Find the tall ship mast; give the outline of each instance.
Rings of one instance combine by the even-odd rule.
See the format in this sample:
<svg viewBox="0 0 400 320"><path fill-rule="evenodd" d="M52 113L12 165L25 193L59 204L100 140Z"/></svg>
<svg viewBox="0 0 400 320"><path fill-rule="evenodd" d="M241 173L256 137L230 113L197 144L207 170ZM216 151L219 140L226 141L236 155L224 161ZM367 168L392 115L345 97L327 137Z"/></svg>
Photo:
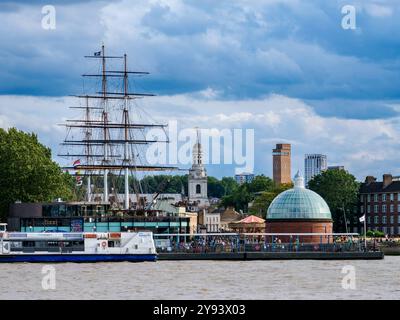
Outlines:
<svg viewBox="0 0 400 320"><path fill-rule="evenodd" d="M85 200L89 202L99 200L93 198L92 182L102 177L102 203L109 203L110 180L115 185L111 189L118 195L121 185L119 177L123 177L124 194L123 207L123 211L135 211L144 209L144 204L141 204L139 194L143 192L140 182L140 173L162 171L178 170L178 167L149 165L144 157L146 148L149 144L158 143L169 143L165 124L150 123L143 121L139 115L133 116L140 109L136 101L143 98L154 96L154 94L136 92L131 87L131 77L148 75L150 72L136 71L129 71L127 64L127 55L119 56L106 55L104 45L102 45L101 50L84 58L93 59L101 63L98 72L88 73L81 75L86 79L94 80L95 84L100 87L100 91L75 95L80 101L80 105L71 107L82 111L79 118L66 120L62 125L67 128L67 136L61 144L64 151L58 156L73 160L73 165L64 167L65 170L74 171L77 178L77 185L82 185L84 176L86 184ZM146 133L153 128L158 128L163 130L165 134L164 140L146 138ZM130 192L131 186L136 196L137 205L134 209L130 204ZM119 62L123 65L119 68L114 65ZM112 64L113 68L107 68ZM116 187L115 181L119 182ZM115 202L119 204L119 199Z"/></svg>

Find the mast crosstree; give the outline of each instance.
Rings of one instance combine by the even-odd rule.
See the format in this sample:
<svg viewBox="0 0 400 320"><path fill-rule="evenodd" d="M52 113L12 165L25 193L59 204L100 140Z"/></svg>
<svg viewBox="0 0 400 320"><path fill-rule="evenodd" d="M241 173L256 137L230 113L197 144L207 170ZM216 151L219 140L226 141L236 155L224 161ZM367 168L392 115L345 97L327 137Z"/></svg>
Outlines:
<svg viewBox="0 0 400 320"><path fill-rule="evenodd" d="M79 156L79 161L75 161L73 165L64 167L63 170L72 170L86 177L86 201L92 201L92 192L91 177L103 176L103 202L109 203L109 175L118 176L124 174L124 191L123 210L130 210L129 194L130 188L130 175L139 172L159 171L180 170L176 167L148 165L142 162L142 152L138 147L156 143L169 143L166 131L167 125L162 124L144 123L133 120L131 102L136 99L154 96L154 94L133 92L129 90L129 75L140 76L148 75L150 72L134 71L129 71L127 65L127 55L119 56L106 56L104 44L100 51L84 58L101 59L101 69L99 73L82 74L83 77L91 77L101 79L101 90L93 94L73 95L85 102L83 106L73 106L69 108L84 110L83 119L68 119L61 125L67 127L68 135L60 145L79 149L72 152L63 152L58 156L75 159ZM146 139L146 131L153 128L158 128L163 130L165 134L165 139ZM123 60L123 70L106 70L108 59ZM109 77L115 80L122 80L122 90L118 92L118 85L115 91L110 90ZM80 130L79 138L72 135L73 130ZM138 188L133 188L136 193L141 189L140 184ZM140 203L138 196L136 201ZM120 118L115 117L120 114Z"/></svg>

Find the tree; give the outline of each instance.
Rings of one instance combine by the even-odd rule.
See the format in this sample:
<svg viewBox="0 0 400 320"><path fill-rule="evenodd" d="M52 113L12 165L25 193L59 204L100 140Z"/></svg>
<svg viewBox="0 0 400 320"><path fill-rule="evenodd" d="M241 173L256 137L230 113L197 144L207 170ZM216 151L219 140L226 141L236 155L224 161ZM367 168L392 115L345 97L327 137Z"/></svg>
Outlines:
<svg viewBox="0 0 400 320"><path fill-rule="evenodd" d="M344 217L348 220L353 218L358 198L359 184L353 175L344 170L326 170L311 179L308 184L309 188L319 194L327 203L331 211L334 224L334 230L337 232L342 232L346 231L346 223Z"/></svg>
<svg viewBox="0 0 400 320"><path fill-rule="evenodd" d="M260 192L264 191L271 190L274 188L274 183L272 179L263 175L258 175L254 177L254 178L249 184L249 191L252 192Z"/></svg>
<svg viewBox="0 0 400 320"><path fill-rule="evenodd" d="M69 200L73 198L74 179L68 173L63 173L61 169L51 158L51 150L38 142L37 135L25 133L14 128L12 128L7 131L0 128L0 219L4 220L8 214L8 209L10 204L18 200L25 202L41 202L52 201L57 198L61 198L65 200Z"/></svg>
<svg viewBox="0 0 400 320"><path fill-rule="evenodd" d="M224 190L224 195L229 195L233 193L238 187L238 185L235 179L231 177L223 177L221 181L222 186L223 184Z"/></svg>
<svg viewBox="0 0 400 320"><path fill-rule="evenodd" d="M234 206L237 210L248 211L248 204L260 196L268 198L269 197L263 193L273 192L275 193L279 191L275 186L273 182L270 178L263 175L258 175L249 183L244 183L234 189L233 189L231 193L222 198L222 205L226 207L229 206ZM257 209L251 210L251 212L258 215L262 214L262 207L264 202L260 200L256 205Z"/></svg>
<svg viewBox="0 0 400 320"><path fill-rule="evenodd" d="M225 190L224 186L221 181L214 177L209 176L207 179L207 184L208 196L211 197L215 197L220 198L225 195Z"/></svg>
<svg viewBox="0 0 400 320"><path fill-rule="evenodd" d="M260 194L256 195L253 201L250 211L253 214L261 217L265 219L267 215L267 210L271 203L275 198L278 195L282 192L293 187L293 186L292 182L288 184L281 184L277 186L273 184L271 188L267 191L261 192Z"/></svg>

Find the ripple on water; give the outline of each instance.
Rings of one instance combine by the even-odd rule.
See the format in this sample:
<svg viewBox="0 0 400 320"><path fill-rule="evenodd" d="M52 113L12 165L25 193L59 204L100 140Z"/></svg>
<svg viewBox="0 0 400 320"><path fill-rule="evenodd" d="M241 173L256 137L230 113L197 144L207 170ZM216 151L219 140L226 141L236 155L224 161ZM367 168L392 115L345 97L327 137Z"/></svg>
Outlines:
<svg viewBox="0 0 400 320"><path fill-rule="evenodd" d="M400 271L397 271L400 257L385 257L385 260L371 261L302 261L298 260L278 261L161 261L154 263L138 263L54 264L56 271L56 290L42 290L42 264L0 264L0 299L400 299ZM353 265L356 271L356 290L342 289L342 268L346 265Z"/></svg>

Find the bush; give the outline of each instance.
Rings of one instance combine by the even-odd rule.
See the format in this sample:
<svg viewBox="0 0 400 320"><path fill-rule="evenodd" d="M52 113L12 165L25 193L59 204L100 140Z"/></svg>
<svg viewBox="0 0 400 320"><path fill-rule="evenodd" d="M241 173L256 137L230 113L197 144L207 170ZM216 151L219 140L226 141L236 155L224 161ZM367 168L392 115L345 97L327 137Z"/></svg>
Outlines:
<svg viewBox="0 0 400 320"><path fill-rule="evenodd" d="M374 237L374 232L370 230L368 230L366 234L367 237Z"/></svg>
<svg viewBox="0 0 400 320"><path fill-rule="evenodd" d="M369 237L378 237L380 238L385 236L386 235L382 232L378 231L373 231L369 230L369 232L368 230L366 234L368 238Z"/></svg>

